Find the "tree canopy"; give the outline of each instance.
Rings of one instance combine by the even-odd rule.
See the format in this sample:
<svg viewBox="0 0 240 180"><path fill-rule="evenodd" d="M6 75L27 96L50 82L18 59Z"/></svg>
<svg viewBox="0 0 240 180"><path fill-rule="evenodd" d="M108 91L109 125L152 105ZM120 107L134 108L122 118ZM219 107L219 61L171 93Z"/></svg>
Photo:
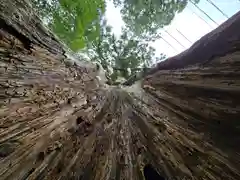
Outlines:
<svg viewBox="0 0 240 180"><path fill-rule="evenodd" d="M48 25L61 40L68 45L71 50L76 51L85 47L87 42L90 42L100 35L100 20L105 11L105 0L32 0L34 4L37 8L44 22L48 24Z"/></svg>
<svg viewBox="0 0 240 180"><path fill-rule="evenodd" d="M149 40L160 38L158 34L158 29L168 25L177 13L181 12L186 6L189 0L113 0L112 2L121 9L121 14L125 23L125 27L120 35L115 35L111 28L107 23L107 19L105 15L106 8L106 4L112 0L32 0L35 6L38 10L44 23L48 25L59 38L71 49L76 52L82 51L84 50L92 61L97 61L108 71L110 66L113 70L113 72L110 79L115 80L119 77L129 78L130 74L141 71L152 65L152 60L156 58L155 53L155 49L148 44ZM158 61L163 59L165 55L161 54L156 60ZM196 3L200 0L193 0L192 2Z"/></svg>
<svg viewBox="0 0 240 180"><path fill-rule="evenodd" d="M106 5L110 0L38 0L32 0L39 11L42 18L49 26L72 50L77 51L86 47L86 44L95 40L100 36L101 19L104 15L106 9ZM111 0L115 5L121 9L121 14L126 26L126 28L139 38L151 40L153 39L160 38L157 34L157 30L169 24L177 13L181 12L186 6L188 2L198 3L200 0Z"/></svg>
<svg viewBox="0 0 240 180"><path fill-rule="evenodd" d="M203 37L186 51L161 63L139 83L135 83L130 87L110 87L99 81L98 65L91 67L84 63L67 63L69 58L63 55L68 51L59 40L43 26L37 15L32 10L28 0L0 0L0 20L1 24L0 35L0 152L0 180L68 180L154 180L158 179L175 180L240 180L240 120L240 74L240 11L222 25Z"/></svg>
<svg viewBox="0 0 240 180"><path fill-rule="evenodd" d="M145 38L150 36L152 37L157 34L157 30L169 24L173 19L176 13L178 13L182 11L186 6L189 1L196 3L200 2L198 1L200 0L113 0L114 4L122 9L121 10L122 17L127 26L129 30L133 31L137 35Z"/></svg>
<svg viewBox="0 0 240 180"><path fill-rule="evenodd" d="M107 25L101 29L101 36L94 41L92 43L88 49L88 54L90 58L94 61L98 61L102 65L104 69L110 69L107 67L113 68L112 80L116 80L118 76L128 79L131 74L141 70L142 68L146 67L150 67L152 64L152 59L155 58L155 49L146 42L140 40L132 34L125 30L123 30L122 34L118 37L113 33L110 26Z"/></svg>

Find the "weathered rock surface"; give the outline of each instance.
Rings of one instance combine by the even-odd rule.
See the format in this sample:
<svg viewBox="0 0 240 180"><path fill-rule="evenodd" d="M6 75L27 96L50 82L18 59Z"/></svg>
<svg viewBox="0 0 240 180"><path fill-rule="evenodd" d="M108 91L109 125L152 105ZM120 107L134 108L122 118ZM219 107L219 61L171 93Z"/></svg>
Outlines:
<svg viewBox="0 0 240 180"><path fill-rule="evenodd" d="M222 26L213 33L219 37L225 37L224 41L218 40L231 50L218 54L216 44L210 53L215 55L202 57L197 61L191 60L195 63L185 63L185 58L189 58L188 54L179 59L184 65L180 67L171 62L169 66L163 65L142 81L142 89L139 83L127 88L106 87L98 81L96 67L82 66L67 61L64 48L54 35L44 28L32 8L26 0L18 0L12 1L0 0L0 21L1 25L0 38L0 179L80 179L84 180L139 179L160 178L158 174L167 179L203 179L218 180L223 179L240 180L240 100L240 63L239 38L240 26L233 25L240 21L238 13L229 22L236 28L231 30L232 26ZM200 45L212 41L210 36L201 40ZM225 44L229 37L237 37L230 40L234 46ZM231 36L228 35L224 36L224 32L231 32Z"/></svg>

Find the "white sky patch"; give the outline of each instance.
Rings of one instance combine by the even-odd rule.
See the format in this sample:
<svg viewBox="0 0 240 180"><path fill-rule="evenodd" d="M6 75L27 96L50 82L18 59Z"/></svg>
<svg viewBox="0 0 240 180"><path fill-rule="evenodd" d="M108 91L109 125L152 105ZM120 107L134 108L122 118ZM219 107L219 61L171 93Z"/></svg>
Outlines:
<svg viewBox="0 0 240 180"><path fill-rule="evenodd" d="M113 3L111 2L113 1L107 1L107 6L106 15L109 26L110 24L113 28L113 31L118 37L121 33L122 28L124 25L124 23L121 17L120 9L119 8L115 8Z"/></svg>
<svg viewBox="0 0 240 180"><path fill-rule="evenodd" d="M150 43L156 50L156 56L160 55L160 53L164 53L169 57L176 55L190 47L191 45L207 33L216 28L220 24L226 20L227 18L220 13L215 7L205 0L201 0L197 5L211 17L217 24L213 22L202 12L196 8L193 4L189 3L182 13L176 15L174 19L169 26L164 27L164 29L161 29L163 39L156 39L155 42ZM106 15L108 22L107 23L113 27L113 31L118 37L121 33L121 28L125 25L121 17L120 10L119 8L115 8L112 2L107 2L107 8ZM214 4L218 6L228 17L230 17L240 10L240 0L211 0ZM193 10L196 14L192 13ZM197 17L200 16L201 18Z"/></svg>

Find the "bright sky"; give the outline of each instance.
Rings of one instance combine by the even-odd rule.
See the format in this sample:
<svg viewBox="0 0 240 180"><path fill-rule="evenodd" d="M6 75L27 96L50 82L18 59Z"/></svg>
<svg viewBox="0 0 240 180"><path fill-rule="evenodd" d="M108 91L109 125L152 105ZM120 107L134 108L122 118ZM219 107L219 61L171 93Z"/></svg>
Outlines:
<svg viewBox="0 0 240 180"><path fill-rule="evenodd" d="M182 13L176 15L174 20L172 21L170 25L161 30L163 39L156 39L151 45L156 48L156 56L161 53L165 54L169 57L173 56L183 51L191 46L195 42L204 35L212 30L227 19L224 15L223 15L212 5L206 0L201 0L197 5L211 17L213 21L209 18L202 12L193 5L194 4L189 3ZM107 5L107 10L106 15L109 23L113 28L114 33L117 35L121 34L121 28L124 24L120 14L120 9L116 9L110 1ZM229 17L230 17L240 10L240 0L210 0L220 9ZM200 16L201 18L197 17ZM215 21L216 23L212 22Z"/></svg>

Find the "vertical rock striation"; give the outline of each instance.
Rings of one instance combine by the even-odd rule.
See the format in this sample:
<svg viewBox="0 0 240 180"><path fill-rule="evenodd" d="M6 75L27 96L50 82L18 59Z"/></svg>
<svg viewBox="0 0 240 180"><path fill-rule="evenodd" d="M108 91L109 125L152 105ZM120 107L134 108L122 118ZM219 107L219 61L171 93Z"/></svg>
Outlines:
<svg viewBox="0 0 240 180"><path fill-rule="evenodd" d="M240 100L240 56L239 37L240 27L236 26L240 19L238 13L222 26L203 38L183 55L174 57L180 62L169 60L157 66L142 82L142 87L136 86L129 88L108 87L101 83L97 77L97 67L69 62L64 47L53 34L44 28L27 0L18 0L12 1L0 0L0 147L0 179L56 179L107 180L114 179L118 180L169 179L207 179L212 180L227 179L236 180L240 179ZM200 57L197 52L203 53L207 46L212 47L211 51ZM224 47L220 54L215 41L223 43Z"/></svg>

